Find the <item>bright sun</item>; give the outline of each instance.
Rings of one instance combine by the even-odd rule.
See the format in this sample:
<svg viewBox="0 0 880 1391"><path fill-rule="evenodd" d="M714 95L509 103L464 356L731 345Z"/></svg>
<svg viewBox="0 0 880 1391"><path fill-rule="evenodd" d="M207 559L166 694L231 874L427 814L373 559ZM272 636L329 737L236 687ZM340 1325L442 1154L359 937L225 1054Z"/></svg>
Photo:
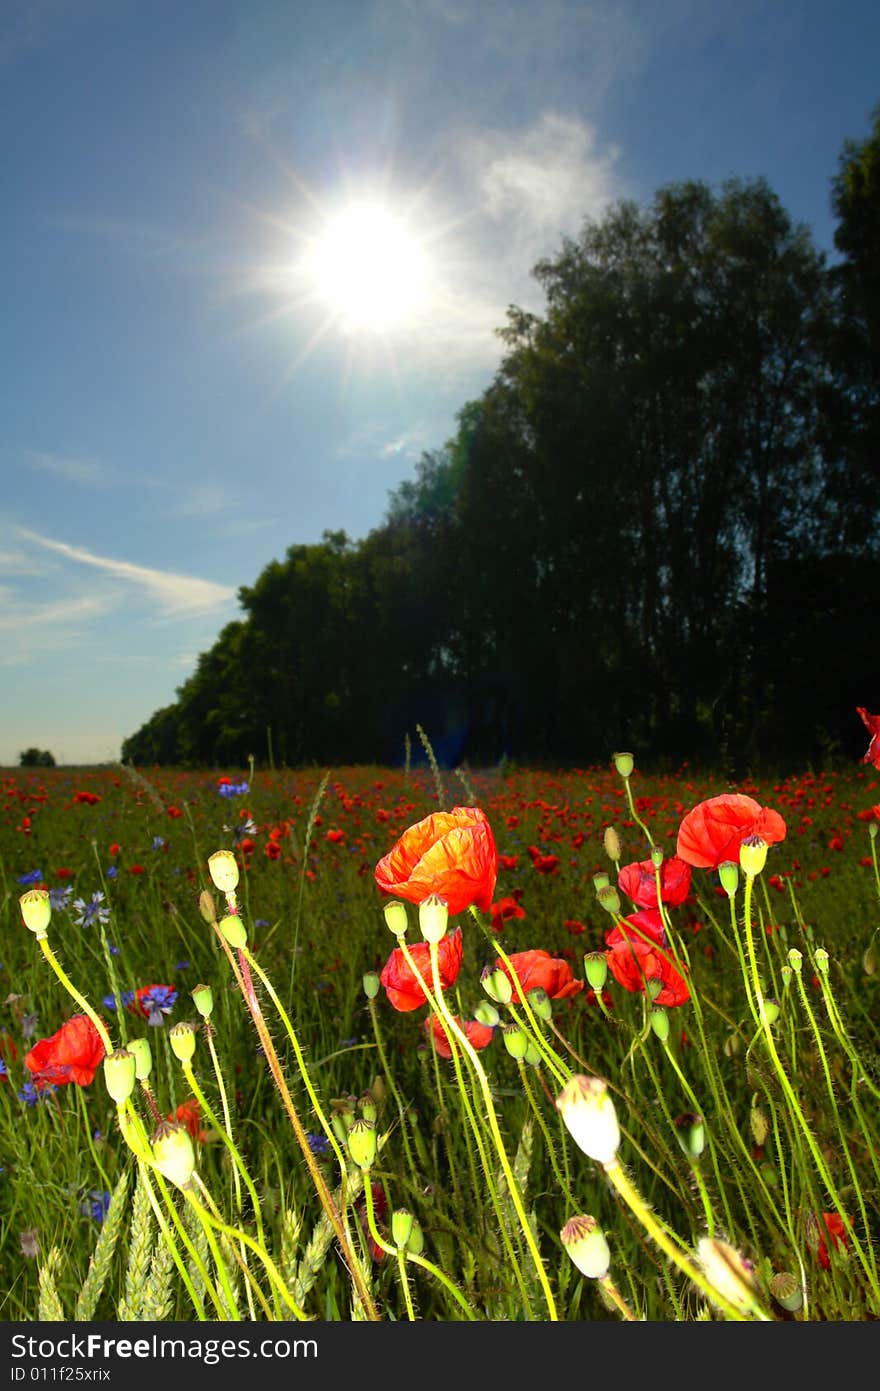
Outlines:
<svg viewBox="0 0 880 1391"><path fill-rule="evenodd" d="M327 222L307 259L307 271L317 293L328 305L336 317L350 329L384 332L411 319L424 300L427 287L427 262L419 241L408 229L406 224L377 203L353 203Z"/></svg>

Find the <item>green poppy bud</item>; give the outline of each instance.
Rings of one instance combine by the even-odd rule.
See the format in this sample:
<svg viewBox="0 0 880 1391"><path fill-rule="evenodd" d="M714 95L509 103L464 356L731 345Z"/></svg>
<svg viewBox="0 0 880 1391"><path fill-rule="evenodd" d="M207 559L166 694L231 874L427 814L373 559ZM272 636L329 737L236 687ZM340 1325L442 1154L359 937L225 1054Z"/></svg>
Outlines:
<svg viewBox="0 0 880 1391"><path fill-rule="evenodd" d="M622 849L619 834L613 826L609 826L605 828L603 839L604 848L607 855L613 862L617 863L621 859Z"/></svg>
<svg viewBox="0 0 880 1391"><path fill-rule="evenodd" d="M491 1000L496 1004L504 1005L509 1004L512 998L513 990L512 984L506 973L499 967L487 967L482 970L480 978L482 987Z"/></svg>
<svg viewBox="0 0 880 1391"><path fill-rule="evenodd" d="M668 1012L660 1007L654 1007L650 1012L649 1019L650 1025L653 1032L660 1042L665 1044L668 1040L670 1028Z"/></svg>
<svg viewBox="0 0 880 1391"><path fill-rule="evenodd" d="M626 780L631 776L634 768L634 757L632 753L628 752L615 752L613 756L614 765L619 776Z"/></svg>
<svg viewBox="0 0 880 1391"><path fill-rule="evenodd" d="M802 966L803 957L801 952L796 948L789 949L788 957L789 963L794 973L800 975Z"/></svg>
<svg viewBox="0 0 880 1391"><path fill-rule="evenodd" d="M199 910L201 915L206 923L211 924L215 923L217 919L216 914L216 907L213 894L208 890L204 890L200 893L199 900Z"/></svg>
<svg viewBox="0 0 880 1391"><path fill-rule="evenodd" d="M364 974L362 978L362 984L365 995L368 1000L374 1000L378 994L380 987L380 975L373 970Z"/></svg>
<svg viewBox="0 0 880 1391"><path fill-rule="evenodd" d="M152 1070L152 1061L151 1046L149 1040L143 1037L130 1040L127 1045L128 1051L134 1056L137 1081L144 1081L148 1079Z"/></svg>
<svg viewBox="0 0 880 1391"><path fill-rule="evenodd" d="M829 955L826 949L819 947L814 954L814 961L817 971L824 975L828 974Z"/></svg>
<svg viewBox="0 0 880 1391"><path fill-rule="evenodd" d="M674 1119L674 1124L677 1138L684 1153L693 1159L699 1158L705 1149L706 1137L703 1117L693 1112L686 1112Z"/></svg>

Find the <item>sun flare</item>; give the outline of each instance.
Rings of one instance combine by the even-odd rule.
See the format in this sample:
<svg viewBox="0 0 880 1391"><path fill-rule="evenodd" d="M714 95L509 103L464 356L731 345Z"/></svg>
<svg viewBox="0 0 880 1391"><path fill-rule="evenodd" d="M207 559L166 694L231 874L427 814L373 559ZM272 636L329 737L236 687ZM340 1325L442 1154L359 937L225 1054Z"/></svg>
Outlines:
<svg viewBox="0 0 880 1391"><path fill-rule="evenodd" d="M316 293L349 329L382 332L411 320L424 301L427 285L427 259L418 238L409 229L405 221L376 203L351 203L326 223L307 258L307 271Z"/></svg>

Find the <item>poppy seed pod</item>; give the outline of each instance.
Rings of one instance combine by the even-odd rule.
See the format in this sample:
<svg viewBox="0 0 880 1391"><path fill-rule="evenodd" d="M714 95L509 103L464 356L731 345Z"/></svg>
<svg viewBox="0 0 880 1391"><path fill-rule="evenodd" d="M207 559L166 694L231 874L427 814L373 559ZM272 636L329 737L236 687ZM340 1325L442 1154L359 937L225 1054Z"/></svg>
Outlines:
<svg viewBox="0 0 880 1391"><path fill-rule="evenodd" d="M381 984L379 975L376 971L365 972L362 978L362 986L366 997L369 1001L375 999L378 994Z"/></svg>
<svg viewBox="0 0 880 1391"><path fill-rule="evenodd" d="M386 925L398 937L405 936L408 928L408 921L406 908L404 904L397 899L387 902L383 910Z"/></svg>
<svg viewBox="0 0 880 1391"><path fill-rule="evenodd" d="M168 1031L169 1041L176 1058L183 1063L190 1062L194 1056L196 1041L196 1026L186 1021L181 1021L174 1024Z"/></svg>
<svg viewBox="0 0 880 1391"><path fill-rule="evenodd" d="M135 1085L136 1077L136 1066L134 1054L126 1049L118 1049L104 1058L103 1066L105 1083L108 1093L117 1105L121 1105L130 1097Z"/></svg>
<svg viewBox="0 0 880 1391"><path fill-rule="evenodd" d="M789 1272L783 1271L772 1276L769 1283L770 1292L777 1303L788 1312L798 1312L803 1304L803 1295L801 1286L796 1276Z"/></svg>
<svg viewBox="0 0 880 1391"><path fill-rule="evenodd" d="M632 753L628 752L617 752L612 755L617 774L625 780L630 777L634 769L634 757Z"/></svg>
<svg viewBox="0 0 880 1391"><path fill-rule="evenodd" d="M377 1151L377 1140L375 1124L359 1117L353 1123L348 1131L347 1142L350 1155L355 1164L362 1169L370 1169L375 1159Z"/></svg>
<svg viewBox="0 0 880 1391"><path fill-rule="evenodd" d="M595 1218L589 1215L579 1215L570 1219L560 1233L561 1241L570 1258L582 1275L590 1279L604 1279L610 1267L610 1251L604 1233Z"/></svg>
<svg viewBox="0 0 880 1391"><path fill-rule="evenodd" d="M51 917L51 903L48 890L42 889L32 889L20 896L19 902L23 920L28 929L35 933L38 939L46 937Z"/></svg>
<svg viewBox="0 0 880 1391"><path fill-rule="evenodd" d="M739 877L739 865L732 861L724 861L718 866L719 879L722 887L729 898L735 898L738 889Z"/></svg>
<svg viewBox="0 0 880 1391"><path fill-rule="evenodd" d="M203 984L198 984L191 992L191 996L198 1013L204 1018L209 1018L213 1010L213 996L211 987Z"/></svg>
<svg viewBox="0 0 880 1391"><path fill-rule="evenodd" d="M239 867L234 854L231 850L220 850L210 856L207 863L212 882L219 891L225 894L234 892L239 882Z"/></svg>
<svg viewBox="0 0 880 1391"><path fill-rule="evenodd" d="M438 944L446 934L449 914L445 900L437 894L431 894L419 904L419 925L423 939L429 943Z"/></svg>
<svg viewBox="0 0 880 1391"><path fill-rule="evenodd" d="M620 1130L615 1107L606 1082L599 1077L575 1074L565 1086L555 1102L568 1131L580 1149L596 1162L606 1165L615 1163L621 1140Z"/></svg>
<svg viewBox="0 0 880 1391"><path fill-rule="evenodd" d="M192 1140L185 1125L171 1122L161 1122L152 1136L153 1159L160 1173L171 1182L183 1189L189 1186L195 1166L195 1154Z"/></svg>
<svg viewBox="0 0 880 1391"><path fill-rule="evenodd" d="M225 939L231 947L239 949L245 946L247 941L247 931L240 917L236 914L228 914L221 919L218 926Z"/></svg>
<svg viewBox="0 0 880 1391"><path fill-rule="evenodd" d="M753 879L762 872L766 864L768 847L766 842L760 836L754 835L745 838L741 843L739 856L740 866L748 879Z"/></svg>
<svg viewBox="0 0 880 1391"><path fill-rule="evenodd" d="M606 953L596 951L585 954L583 961L586 980L593 991L598 992L604 989L608 973L608 965L605 954Z"/></svg>

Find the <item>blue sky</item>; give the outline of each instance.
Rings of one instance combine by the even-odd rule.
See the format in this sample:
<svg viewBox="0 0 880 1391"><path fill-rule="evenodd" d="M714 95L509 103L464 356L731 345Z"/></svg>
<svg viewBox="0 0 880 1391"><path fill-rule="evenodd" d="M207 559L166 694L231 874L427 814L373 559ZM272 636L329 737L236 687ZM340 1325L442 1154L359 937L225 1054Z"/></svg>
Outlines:
<svg viewBox="0 0 880 1391"><path fill-rule="evenodd" d="M880 5L870 0L330 0L4 0L0 8L0 289L0 717L0 765L15 765L23 747L49 748L65 764L118 760L122 740L167 703L227 622L240 615L236 592L295 543L315 543L328 528L360 538L382 523L390 492L454 432L456 412L491 383L508 305L544 308L530 268L621 196L647 203L660 186L680 179L766 178L792 217L833 255L830 185L845 138L864 139L880 92Z"/></svg>

